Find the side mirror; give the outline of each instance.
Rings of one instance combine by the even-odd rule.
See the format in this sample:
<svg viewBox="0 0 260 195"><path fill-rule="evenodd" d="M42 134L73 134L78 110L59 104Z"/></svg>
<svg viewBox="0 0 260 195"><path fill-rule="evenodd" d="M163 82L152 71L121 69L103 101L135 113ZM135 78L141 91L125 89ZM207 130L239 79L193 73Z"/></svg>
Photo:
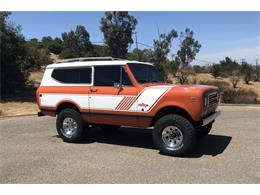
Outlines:
<svg viewBox="0 0 260 195"><path fill-rule="evenodd" d="M114 87L118 89L122 89L123 87L124 86L120 83L114 83Z"/></svg>

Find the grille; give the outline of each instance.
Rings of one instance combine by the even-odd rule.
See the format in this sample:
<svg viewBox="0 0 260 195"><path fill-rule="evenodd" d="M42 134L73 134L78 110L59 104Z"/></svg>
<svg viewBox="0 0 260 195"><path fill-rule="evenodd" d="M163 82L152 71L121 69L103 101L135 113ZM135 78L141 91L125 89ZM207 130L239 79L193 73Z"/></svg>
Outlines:
<svg viewBox="0 0 260 195"><path fill-rule="evenodd" d="M209 93L208 96L208 107L212 107L210 106L215 105L218 103L218 94L216 90L215 92Z"/></svg>
<svg viewBox="0 0 260 195"><path fill-rule="evenodd" d="M206 95L207 99L206 113L208 114L209 113L214 112L217 108L219 99L219 95L217 91L213 91L215 92L209 93Z"/></svg>

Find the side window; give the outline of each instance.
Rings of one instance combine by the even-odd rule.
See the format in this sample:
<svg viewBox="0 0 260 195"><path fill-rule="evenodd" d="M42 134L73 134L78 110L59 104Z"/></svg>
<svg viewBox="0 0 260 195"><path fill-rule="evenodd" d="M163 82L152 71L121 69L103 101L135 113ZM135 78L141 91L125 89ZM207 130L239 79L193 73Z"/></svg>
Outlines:
<svg viewBox="0 0 260 195"><path fill-rule="evenodd" d="M119 83L120 81L120 72L121 66L97 66L95 67L94 76L94 85L97 86L114 86L114 83Z"/></svg>
<svg viewBox="0 0 260 195"><path fill-rule="evenodd" d="M63 83L80 84L90 84L91 82L91 68L66 68L62 69L61 68L57 69L54 69L52 73L52 77L58 81Z"/></svg>

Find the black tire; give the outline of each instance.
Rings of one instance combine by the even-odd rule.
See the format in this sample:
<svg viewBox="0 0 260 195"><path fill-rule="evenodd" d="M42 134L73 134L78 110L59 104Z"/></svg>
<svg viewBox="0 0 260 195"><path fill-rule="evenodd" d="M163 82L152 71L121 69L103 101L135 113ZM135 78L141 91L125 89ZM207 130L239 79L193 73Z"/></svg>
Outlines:
<svg viewBox="0 0 260 195"><path fill-rule="evenodd" d="M153 141L160 151L163 154L174 156L182 156L188 154L188 152L190 152L194 145L196 141L196 131L191 123L185 118L179 115L171 114L164 116L157 121L154 126L153 134ZM171 126L177 127L178 130L181 131L182 137L182 141L178 142L181 144L176 148L168 146L163 139L162 132L166 129L164 128L168 128Z"/></svg>
<svg viewBox="0 0 260 195"><path fill-rule="evenodd" d="M197 134L198 138L202 138L209 134L212 128L213 123L210 123L206 125L202 127L201 127L197 130Z"/></svg>
<svg viewBox="0 0 260 195"><path fill-rule="evenodd" d="M120 127L121 126L111 125L100 125L100 128L106 132L113 132L119 129Z"/></svg>
<svg viewBox="0 0 260 195"><path fill-rule="evenodd" d="M85 126L80 113L76 111L73 109L68 108L63 110L58 114L56 121L56 125L57 131L59 135L63 140L64 142L68 142L75 143L80 142L84 137L84 130ZM73 134L69 135L66 134L64 129L63 126L64 119L69 120L71 119L74 123L75 120L77 128L74 130Z"/></svg>

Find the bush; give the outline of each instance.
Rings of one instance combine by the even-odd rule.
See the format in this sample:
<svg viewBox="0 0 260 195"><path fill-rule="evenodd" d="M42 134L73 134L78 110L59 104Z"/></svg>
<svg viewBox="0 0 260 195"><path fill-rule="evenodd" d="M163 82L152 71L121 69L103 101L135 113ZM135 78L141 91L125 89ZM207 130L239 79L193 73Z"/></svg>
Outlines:
<svg viewBox="0 0 260 195"><path fill-rule="evenodd" d="M239 84L240 78L239 72L233 72L231 77L230 80L234 89L235 87L236 89L238 82Z"/></svg>
<svg viewBox="0 0 260 195"><path fill-rule="evenodd" d="M193 73L192 69L188 68L182 68L177 74L177 82L181 84L185 84L189 83L189 77L190 75L194 75L194 71Z"/></svg>
<svg viewBox="0 0 260 195"><path fill-rule="evenodd" d="M207 85L211 85L216 86L219 88L220 92L222 92L230 88L230 86L229 82L224 81L220 80L211 80L207 81L200 81L199 84Z"/></svg>
<svg viewBox="0 0 260 195"><path fill-rule="evenodd" d="M251 90L239 89L238 90L230 88L231 89L225 89L227 90L223 91L222 98L223 103L227 103L248 104L260 103L257 100L258 96L257 95L254 91Z"/></svg>
<svg viewBox="0 0 260 195"><path fill-rule="evenodd" d="M211 73L214 77L215 78L219 77L221 74L221 66L220 65L216 65L216 64L212 66L210 71Z"/></svg>

